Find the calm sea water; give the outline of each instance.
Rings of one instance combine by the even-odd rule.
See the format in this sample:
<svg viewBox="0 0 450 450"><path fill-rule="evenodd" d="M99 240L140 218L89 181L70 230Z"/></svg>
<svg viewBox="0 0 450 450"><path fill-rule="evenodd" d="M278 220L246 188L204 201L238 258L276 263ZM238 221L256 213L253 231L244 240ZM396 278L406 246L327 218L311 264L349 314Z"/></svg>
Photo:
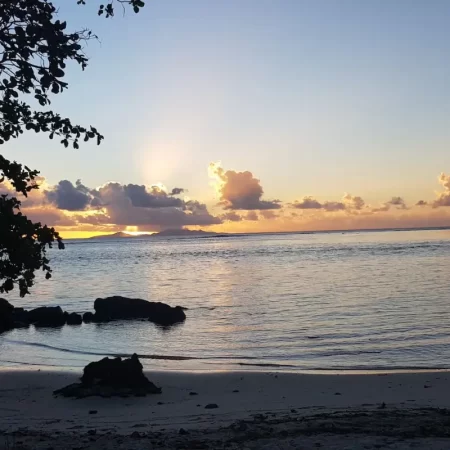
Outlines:
<svg viewBox="0 0 450 450"><path fill-rule="evenodd" d="M259 235L205 239L145 239L69 241L66 250L50 252L55 275L51 281L39 280L28 298L6 297L16 305L30 308L48 304L60 305L67 311L83 312L93 310L94 298L112 295L131 296L188 307L186 323L165 330L145 321L86 325L56 329L21 329L0 335L0 365L36 365L78 368L102 355L139 353L148 368L183 370L252 370L274 364L285 370L312 370L450 368L450 230L435 231L318 233L313 234Z"/></svg>

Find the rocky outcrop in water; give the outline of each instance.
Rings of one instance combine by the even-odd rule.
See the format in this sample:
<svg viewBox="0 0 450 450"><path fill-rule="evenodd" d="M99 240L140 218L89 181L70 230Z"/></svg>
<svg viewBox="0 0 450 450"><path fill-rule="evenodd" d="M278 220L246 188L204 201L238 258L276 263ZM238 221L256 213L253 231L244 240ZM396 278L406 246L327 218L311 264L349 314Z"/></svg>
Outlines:
<svg viewBox="0 0 450 450"><path fill-rule="evenodd" d="M60 306L51 306L47 307L41 307L28 311L28 319L29 323L33 324L37 327L56 327L64 325L66 322L66 316Z"/></svg>
<svg viewBox="0 0 450 450"><path fill-rule="evenodd" d="M148 394L160 394L162 390L149 381L143 373L143 367L139 360L137 355L133 354L130 359L113 358L115 359L105 358L96 362L89 363L84 369L83 375L81 378L81 383L75 383L53 392L57 395L68 397L82 398L90 396L99 396L104 397L119 396L123 397L128 396L144 396Z"/></svg>
<svg viewBox="0 0 450 450"><path fill-rule="evenodd" d="M94 305L95 312L94 321L105 322L103 321L118 320L141 319L147 319L152 322L160 325L167 326L184 321L186 318L183 308L179 306L172 307L166 304L159 302L151 302L140 299L136 299L118 296L102 298L96 299Z"/></svg>
<svg viewBox="0 0 450 450"><path fill-rule="evenodd" d="M94 305L95 313L88 312L81 314L64 312L60 306L50 306L37 308L27 311L22 308L16 308L4 299L0 299L0 333L14 328L27 327L32 324L36 327L59 327L65 325L79 325L92 322L101 323L116 320L124 320L143 319L162 326L169 326L185 321L186 317L183 307L178 306L172 307L164 303L149 301L118 296L95 299Z"/></svg>
<svg viewBox="0 0 450 450"><path fill-rule="evenodd" d="M2 298L0 298L0 332L6 331L12 328L13 328L13 324L14 322L12 316L12 315L14 308L8 301Z"/></svg>

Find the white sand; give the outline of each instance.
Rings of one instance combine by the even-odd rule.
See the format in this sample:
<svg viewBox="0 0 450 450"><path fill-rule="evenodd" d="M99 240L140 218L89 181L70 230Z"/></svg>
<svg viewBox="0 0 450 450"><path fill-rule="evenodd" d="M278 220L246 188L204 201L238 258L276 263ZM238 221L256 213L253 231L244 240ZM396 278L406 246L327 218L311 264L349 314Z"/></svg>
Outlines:
<svg viewBox="0 0 450 450"><path fill-rule="evenodd" d="M450 417L441 411L433 411L423 408L450 408L450 372L375 375L311 375L280 373L219 373L201 374L179 373L147 373L148 378L163 389L163 394L137 398L96 398L77 399L55 398L52 391L77 381L78 376L72 373L29 371L2 371L0 378L0 448L11 448L12 444L30 448L59 448L121 448L151 448L221 448L222 443L228 440L228 448L314 448L321 445L325 448L450 448ZM218 405L217 409L204 409L210 402ZM177 435L181 427L190 433L185 436ZM78 436L80 445L75 445L73 436ZM134 432L136 437L122 439ZM96 410L97 414L88 414L92 410ZM237 444L236 436L242 436Z"/></svg>

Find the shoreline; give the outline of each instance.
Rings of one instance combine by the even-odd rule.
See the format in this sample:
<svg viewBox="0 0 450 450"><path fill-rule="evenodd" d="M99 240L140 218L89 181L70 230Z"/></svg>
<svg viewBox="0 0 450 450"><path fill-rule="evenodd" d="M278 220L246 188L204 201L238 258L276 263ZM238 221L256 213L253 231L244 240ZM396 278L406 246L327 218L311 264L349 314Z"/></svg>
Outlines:
<svg viewBox="0 0 450 450"><path fill-rule="evenodd" d="M372 438L374 424L385 424L377 430L377 441L385 439L404 439L406 431L414 441L424 438L441 440L450 435L450 372L442 371L353 375L284 373L278 372L223 372L201 373L171 372L145 372L149 379L162 389L163 393L142 398L106 398L92 397L81 399L54 398L53 391L77 380L81 372L14 370L0 370L0 449L2 440L20 436L24 443L36 443L37 435L49 448L49 442L61 444L75 434L87 439L86 445L78 448L106 449L116 441L133 435L143 445L153 438L162 443L152 448L176 448L174 439L183 443L206 434L213 444L198 448L222 448L221 442L240 436L248 449L260 439L275 439L277 445L285 439L306 439L304 424L314 431L314 442L322 442L332 449L329 433L340 436L357 434L359 439L369 442ZM432 419L426 436L418 425ZM278 430L288 435L271 437L270 429ZM332 423L345 428L345 433L330 428ZM443 448L430 441L424 448ZM446 417L446 423L438 422L441 415ZM240 428L253 432L249 434L240 432ZM212 404L218 407L204 408ZM362 425L367 419L370 424Z"/></svg>

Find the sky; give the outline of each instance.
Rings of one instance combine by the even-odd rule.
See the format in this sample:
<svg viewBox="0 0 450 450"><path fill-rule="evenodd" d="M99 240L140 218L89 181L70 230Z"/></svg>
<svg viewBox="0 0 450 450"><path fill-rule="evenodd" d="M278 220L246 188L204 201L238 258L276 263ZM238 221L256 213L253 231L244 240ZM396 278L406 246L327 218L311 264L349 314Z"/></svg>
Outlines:
<svg viewBox="0 0 450 450"><path fill-rule="evenodd" d="M100 146L88 143L74 151L31 131L2 148L4 155L41 171L41 189L23 203L27 215L56 227L66 238L120 231L152 231L182 227L235 232L282 231L433 226L450 226L450 73L450 4L447 0L378 2L361 0L225 0L149 0L139 14L118 11L112 20L96 16L97 0L80 7L75 1L57 0L60 18L66 20L70 29L90 28L100 37L84 49L91 62L84 72L73 66L68 71L69 90L52 98L52 108L78 123L95 125L106 138Z"/></svg>

